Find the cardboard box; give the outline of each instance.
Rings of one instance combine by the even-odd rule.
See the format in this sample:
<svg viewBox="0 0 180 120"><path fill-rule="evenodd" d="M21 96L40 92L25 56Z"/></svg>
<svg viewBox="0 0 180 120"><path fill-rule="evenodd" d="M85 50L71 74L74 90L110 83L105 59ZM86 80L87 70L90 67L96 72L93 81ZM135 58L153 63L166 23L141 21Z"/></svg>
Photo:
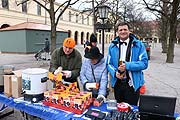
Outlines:
<svg viewBox="0 0 180 120"><path fill-rule="evenodd" d="M12 96L12 88L11 85L12 87L11 79L11 75L3 75L4 77L4 94L7 96Z"/></svg>
<svg viewBox="0 0 180 120"><path fill-rule="evenodd" d="M13 69L14 71L14 66L10 65L5 65L3 66L4 72L4 74L7 75L12 74Z"/></svg>
<svg viewBox="0 0 180 120"><path fill-rule="evenodd" d="M12 70L13 74L7 75L3 75L4 77L4 94L9 97L10 96L14 97L15 98L21 97L22 83L22 77L21 79L22 70L15 70L17 71L13 71Z"/></svg>
<svg viewBox="0 0 180 120"><path fill-rule="evenodd" d="M15 71L11 71L15 74L11 76L12 88L12 97L17 98L21 97L22 95L21 96L22 90L22 70L19 70Z"/></svg>
<svg viewBox="0 0 180 120"><path fill-rule="evenodd" d="M92 93L90 92L69 92L65 91L61 92L58 92L54 90L52 90L44 92L44 98L45 98L43 103L46 105L52 106L58 108L72 112L77 113L77 114L82 113L85 109L89 107L92 102Z"/></svg>

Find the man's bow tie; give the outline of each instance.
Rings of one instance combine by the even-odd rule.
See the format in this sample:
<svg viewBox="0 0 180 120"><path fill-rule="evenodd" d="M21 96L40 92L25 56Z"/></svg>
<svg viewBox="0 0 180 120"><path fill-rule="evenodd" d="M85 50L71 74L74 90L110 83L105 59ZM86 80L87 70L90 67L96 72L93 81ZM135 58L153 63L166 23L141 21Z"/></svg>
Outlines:
<svg viewBox="0 0 180 120"><path fill-rule="evenodd" d="M124 44L127 45L127 43L125 42L121 42L120 40L120 45Z"/></svg>

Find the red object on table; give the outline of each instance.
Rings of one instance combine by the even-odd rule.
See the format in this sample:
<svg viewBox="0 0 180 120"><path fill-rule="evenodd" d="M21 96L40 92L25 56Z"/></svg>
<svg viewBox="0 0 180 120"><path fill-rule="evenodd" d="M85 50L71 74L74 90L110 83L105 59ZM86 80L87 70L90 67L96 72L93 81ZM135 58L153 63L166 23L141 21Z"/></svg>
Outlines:
<svg viewBox="0 0 180 120"><path fill-rule="evenodd" d="M93 102L94 107L95 106L96 106L100 107L98 106L102 105L103 101L103 99L95 99Z"/></svg>
<svg viewBox="0 0 180 120"><path fill-rule="evenodd" d="M130 109L128 104L126 103L118 103L117 107L119 111L128 112L129 110Z"/></svg>
<svg viewBox="0 0 180 120"><path fill-rule="evenodd" d="M43 101L43 104L49 106L61 109L67 111L77 114L81 114L88 108L89 108L90 104L89 106L87 106L87 108L81 110L72 108L71 107L67 107L62 105L52 103L45 101Z"/></svg>

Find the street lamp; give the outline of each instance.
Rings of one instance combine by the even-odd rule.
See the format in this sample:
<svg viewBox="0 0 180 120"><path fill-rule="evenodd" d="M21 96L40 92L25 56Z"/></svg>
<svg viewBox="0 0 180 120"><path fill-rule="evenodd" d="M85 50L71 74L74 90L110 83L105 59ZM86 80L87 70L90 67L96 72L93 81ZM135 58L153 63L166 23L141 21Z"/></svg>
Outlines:
<svg viewBox="0 0 180 120"><path fill-rule="evenodd" d="M109 7L105 5L100 5L102 6L98 6L99 18L102 19L103 25L104 26L104 20L108 18L108 14L110 7ZM103 27L102 28L102 53L104 56L104 32L105 28Z"/></svg>

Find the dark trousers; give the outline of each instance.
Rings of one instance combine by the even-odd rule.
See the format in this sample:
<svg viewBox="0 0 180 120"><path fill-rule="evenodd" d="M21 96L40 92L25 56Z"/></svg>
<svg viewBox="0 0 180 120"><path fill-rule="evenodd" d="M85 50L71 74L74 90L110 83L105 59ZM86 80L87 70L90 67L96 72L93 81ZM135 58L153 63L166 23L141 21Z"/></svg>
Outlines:
<svg viewBox="0 0 180 120"><path fill-rule="evenodd" d="M132 88L134 87L130 87L127 81L125 81L121 82L121 80L117 80L117 81L114 87L114 93L115 99L116 99L118 103L123 102L125 102L131 105L137 105L139 97L140 94L139 89L135 92L136 91Z"/></svg>

